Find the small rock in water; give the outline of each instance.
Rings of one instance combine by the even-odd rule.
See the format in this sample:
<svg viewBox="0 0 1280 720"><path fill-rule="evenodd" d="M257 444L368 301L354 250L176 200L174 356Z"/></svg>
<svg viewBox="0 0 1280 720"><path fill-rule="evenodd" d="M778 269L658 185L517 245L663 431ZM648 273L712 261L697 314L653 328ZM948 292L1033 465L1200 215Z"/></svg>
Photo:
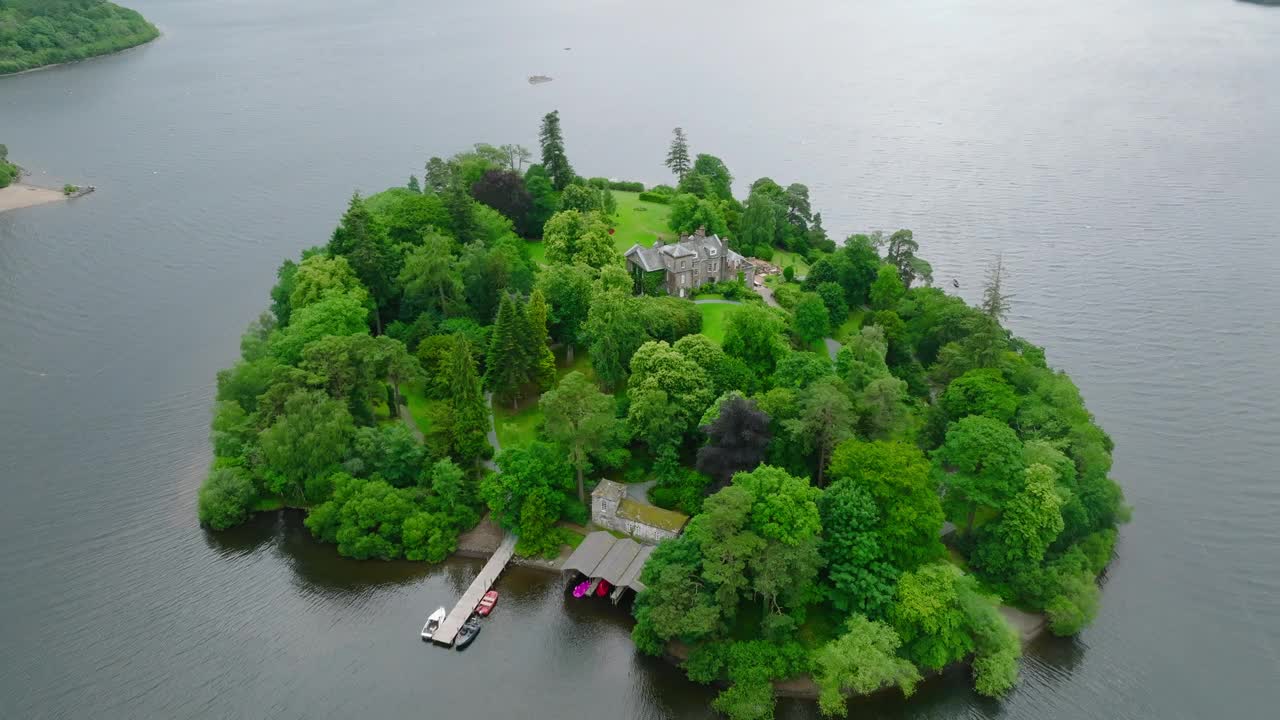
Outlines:
<svg viewBox="0 0 1280 720"><path fill-rule="evenodd" d="M553 78L543 75L533 75L528 77L528 81L530 85L544 83L552 81Z"/></svg>

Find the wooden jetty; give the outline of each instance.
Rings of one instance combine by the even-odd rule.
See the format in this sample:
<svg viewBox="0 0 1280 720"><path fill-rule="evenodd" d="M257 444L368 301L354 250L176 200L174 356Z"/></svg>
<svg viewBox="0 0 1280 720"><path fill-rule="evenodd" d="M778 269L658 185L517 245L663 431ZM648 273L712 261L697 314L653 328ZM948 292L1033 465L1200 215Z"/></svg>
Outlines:
<svg viewBox="0 0 1280 720"><path fill-rule="evenodd" d="M517 539L515 535L507 532L496 550L441 624L432 637L433 642L447 646L451 646L463 624L468 619L483 596L491 587L513 556Z"/></svg>

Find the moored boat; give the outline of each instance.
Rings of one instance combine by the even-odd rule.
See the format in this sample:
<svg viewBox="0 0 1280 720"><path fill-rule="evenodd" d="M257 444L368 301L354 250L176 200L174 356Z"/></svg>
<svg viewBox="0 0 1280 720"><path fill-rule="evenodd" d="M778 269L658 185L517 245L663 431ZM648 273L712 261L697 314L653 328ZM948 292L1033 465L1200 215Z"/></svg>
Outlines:
<svg viewBox="0 0 1280 720"><path fill-rule="evenodd" d="M447 615L445 607L440 607L433 611L429 616L427 621L422 628L421 636L424 641L431 640L434 634Z"/></svg>
<svg viewBox="0 0 1280 720"><path fill-rule="evenodd" d="M499 596L497 591L493 590L489 590L482 598L475 609L476 613L481 616L488 616L496 604Z"/></svg>
<svg viewBox="0 0 1280 720"><path fill-rule="evenodd" d="M480 618L473 615L467 620L459 631L455 643L456 649L462 650L471 644L480 631L481 627Z"/></svg>

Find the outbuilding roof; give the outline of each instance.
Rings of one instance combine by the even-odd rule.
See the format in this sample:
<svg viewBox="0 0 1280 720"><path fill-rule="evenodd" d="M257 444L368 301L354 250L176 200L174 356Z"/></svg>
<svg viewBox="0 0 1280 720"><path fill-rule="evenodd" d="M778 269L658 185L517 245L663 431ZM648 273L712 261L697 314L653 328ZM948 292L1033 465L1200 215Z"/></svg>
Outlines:
<svg viewBox="0 0 1280 720"><path fill-rule="evenodd" d="M644 565L654 550L654 546L642 545L629 538L620 539L605 531L597 531L589 534L564 563L562 567L563 571L575 571L590 578L602 578L616 587L628 587L637 592L644 590L645 586L639 579Z"/></svg>
<svg viewBox="0 0 1280 720"><path fill-rule="evenodd" d="M663 266L658 250L638 244L635 244L623 254L646 272L650 272L662 270Z"/></svg>

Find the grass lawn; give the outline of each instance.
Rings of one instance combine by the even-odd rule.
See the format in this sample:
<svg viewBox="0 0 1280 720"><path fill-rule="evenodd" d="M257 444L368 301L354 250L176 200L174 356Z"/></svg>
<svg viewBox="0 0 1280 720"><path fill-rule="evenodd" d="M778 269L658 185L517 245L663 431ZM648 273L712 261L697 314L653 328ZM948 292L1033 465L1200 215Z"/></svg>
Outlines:
<svg viewBox="0 0 1280 720"><path fill-rule="evenodd" d="M793 252L776 249L773 250L773 257L770 262L779 268L784 270L789 265L794 265L796 276L802 276L807 275L809 268L808 262L801 256Z"/></svg>
<svg viewBox="0 0 1280 720"><path fill-rule="evenodd" d="M834 337L843 343L845 342L847 338L859 331L863 323L867 310L863 308L856 308L851 310L846 320L836 330Z"/></svg>
<svg viewBox="0 0 1280 720"><path fill-rule="evenodd" d="M493 407L495 426L500 445L503 449L528 445L536 440L543 420L543 415L536 398L529 398L521 402L518 408L514 409L508 404L494 401Z"/></svg>
<svg viewBox="0 0 1280 720"><path fill-rule="evenodd" d="M725 332L725 321L728 314L735 310L739 306L728 304L714 303L710 304L701 304L697 306L701 312L703 320L701 333L718 344L723 343Z"/></svg>
<svg viewBox="0 0 1280 720"><path fill-rule="evenodd" d="M422 433L427 434L430 428L429 416L432 406L441 402L424 397L422 383L406 383L401 385L401 392L418 428Z"/></svg>
<svg viewBox="0 0 1280 720"><path fill-rule="evenodd" d="M501 447L506 448L527 445L536 440L544 418L535 396L522 400L518 408L514 409L507 403L493 402L495 427ZM566 365L564 352L557 354L557 379L575 370L584 374L589 379L596 380L586 349L576 351L573 365Z"/></svg>
<svg viewBox="0 0 1280 720"><path fill-rule="evenodd" d="M665 241L673 241L677 236L667 226L671 207L662 204L640 201L637 192L612 191L617 203L618 211L617 215L611 222L615 230L613 237L615 247L619 253L623 253L636 243L651 247L659 237ZM545 243L541 240L527 240L530 258L539 265L547 265Z"/></svg>
<svg viewBox="0 0 1280 720"><path fill-rule="evenodd" d="M618 212L616 218L614 241L619 252L624 252L636 243L646 246L652 246L655 240L661 238L664 242L676 240L676 235L667 227L671 207L662 204L640 201L637 192L612 191L617 203Z"/></svg>
<svg viewBox="0 0 1280 720"><path fill-rule="evenodd" d="M527 240L527 247L531 259L539 265L546 265L546 250L545 243L541 239L537 240Z"/></svg>

